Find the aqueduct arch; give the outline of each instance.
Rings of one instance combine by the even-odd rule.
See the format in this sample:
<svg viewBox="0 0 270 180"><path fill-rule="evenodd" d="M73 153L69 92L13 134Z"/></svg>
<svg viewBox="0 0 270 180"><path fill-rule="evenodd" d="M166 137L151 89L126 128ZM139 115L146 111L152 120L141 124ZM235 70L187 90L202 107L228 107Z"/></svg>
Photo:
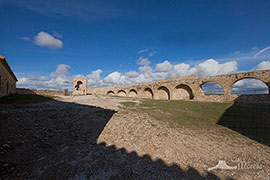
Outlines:
<svg viewBox="0 0 270 180"><path fill-rule="evenodd" d="M90 88L86 89L86 79L76 79L73 82L73 94L79 93L82 94L87 94L86 93L105 95L110 91L114 92L118 96L128 96L132 97L135 96L139 98L158 99L193 99L199 101L232 101L240 96L235 95L231 95L231 89L234 83L240 80L248 78L254 78L258 79L262 81L267 85L268 89L268 97L270 93L270 70L260 70L262 71L249 72L221 75L206 77L199 77L196 75L187 76L150 82L138 84L120 86L108 87ZM201 87L208 82L215 82L219 84L224 90L224 94L205 95ZM81 91L76 90L75 86L77 85L77 80L81 80L82 82L81 86L84 86Z"/></svg>
<svg viewBox="0 0 270 180"><path fill-rule="evenodd" d="M243 77L245 78L237 79L231 86L231 94L237 94L237 91L233 92L232 91L234 86L237 86L237 83L243 81L241 82L252 83L262 84L261 85L265 87L261 89L265 89L266 90L267 88L267 93L257 93L260 94L270 94L270 89L269 89L270 87L268 85L268 83L267 83L262 80L258 78L248 77ZM243 91L242 87L240 91L238 90L238 94L245 94L244 92L240 92ZM247 89L251 87L249 85L246 89L249 90ZM258 94L255 92L253 92L253 94ZM251 92L247 94L252 94L252 92Z"/></svg>
<svg viewBox="0 0 270 180"><path fill-rule="evenodd" d="M128 96L129 97L138 97L138 94L136 90L135 89L131 89L130 91L129 89Z"/></svg>
<svg viewBox="0 0 270 180"><path fill-rule="evenodd" d="M176 86L173 92L173 99L176 100L190 100L194 98L194 95L192 89L190 88L191 87L185 84L180 84Z"/></svg>
<svg viewBox="0 0 270 180"><path fill-rule="evenodd" d="M269 81L270 76L269 74L270 70L262 70L264 71L249 72L241 73L230 75L229 76L231 77L230 82L228 86L230 94L231 94L231 89L234 84L239 81L245 79L256 79L261 81L265 83L268 87L268 93L270 93L270 84L269 86L270 81L270 79Z"/></svg>
<svg viewBox="0 0 270 180"><path fill-rule="evenodd" d="M209 81L205 82L204 81L201 85L200 83L200 87L202 91L202 92L204 95L211 94L224 94L224 89L222 85L218 82L214 81ZM205 87L203 87L204 85L217 86L216 88L214 87L210 87L211 90L214 89L214 88L218 90L217 92L215 92L212 91L209 93L204 92L208 90L203 88ZM218 88L219 90L220 88L220 92L218 92L219 91Z"/></svg>
<svg viewBox="0 0 270 180"><path fill-rule="evenodd" d="M124 90L120 90L117 92L117 96L122 96L123 97L127 96L127 94Z"/></svg>
<svg viewBox="0 0 270 180"><path fill-rule="evenodd" d="M108 91L106 95L113 96L115 96L115 93L112 91Z"/></svg>
<svg viewBox="0 0 270 180"><path fill-rule="evenodd" d="M149 99L154 99L154 94L151 88L147 87L146 89L145 87L142 93L142 98Z"/></svg>
<svg viewBox="0 0 270 180"><path fill-rule="evenodd" d="M169 100L171 99L171 95L169 89L165 86L161 86L157 88L156 93L154 97L156 98L154 99L165 100Z"/></svg>

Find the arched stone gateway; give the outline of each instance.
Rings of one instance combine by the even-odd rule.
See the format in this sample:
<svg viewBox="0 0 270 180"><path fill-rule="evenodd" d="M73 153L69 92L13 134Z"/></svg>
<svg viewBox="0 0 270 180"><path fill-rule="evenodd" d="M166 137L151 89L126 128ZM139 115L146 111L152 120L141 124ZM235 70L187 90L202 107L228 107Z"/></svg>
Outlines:
<svg viewBox="0 0 270 180"><path fill-rule="evenodd" d="M82 81L77 81L77 82L74 88L78 91L79 90L81 89L81 85L83 84Z"/></svg>
<svg viewBox="0 0 270 180"><path fill-rule="evenodd" d="M115 93L112 91L108 91L106 95L113 96L115 96Z"/></svg>
<svg viewBox="0 0 270 180"><path fill-rule="evenodd" d="M143 92L142 93L142 98L151 99L153 99L154 95L152 89L148 88L145 88Z"/></svg>
<svg viewBox="0 0 270 180"><path fill-rule="evenodd" d="M172 99L177 100L189 100L194 98L194 96L192 90L189 86L184 84L179 84L181 85L176 86L174 92L174 98Z"/></svg>
<svg viewBox="0 0 270 180"><path fill-rule="evenodd" d="M128 97L137 97L138 95L137 91L135 89L131 89L128 94Z"/></svg>
<svg viewBox="0 0 270 180"><path fill-rule="evenodd" d="M77 78L79 79L74 79L73 82L73 94L76 95L86 95L87 93L87 80L82 78Z"/></svg>
<svg viewBox="0 0 270 180"><path fill-rule="evenodd" d="M126 92L123 90L119 90L117 93L118 96L122 96L123 97L127 96Z"/></svg>
<svg viewBox="0 0 270 180"><path fill-rule="evenodd" d="M234 83L231 88L231 94L269 94L269 88L266 83L259 79L255 78L243 78L234 82Z"/></svg>
<svg viewBox="0 0 270 180"><path fill-rule="evenodd" d="M170 100L170 92L168 88L164 86L162 86L157 89L157 93L155 97L157 98L155 99L164 100Z"/></svg>

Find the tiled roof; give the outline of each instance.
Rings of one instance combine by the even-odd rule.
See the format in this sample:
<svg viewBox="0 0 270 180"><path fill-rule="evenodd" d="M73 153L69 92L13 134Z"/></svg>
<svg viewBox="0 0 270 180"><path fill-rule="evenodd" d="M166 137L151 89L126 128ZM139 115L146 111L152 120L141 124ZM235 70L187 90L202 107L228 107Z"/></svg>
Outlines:
<svg viewBox="0 0 270 180"><path fill-rule="evenodd" d="M18 81L15 75L9 65L5 57L4 56L0 56L0 60L2 64L3 62L3 64L6 68L8 71L16 81Z"/></svg>

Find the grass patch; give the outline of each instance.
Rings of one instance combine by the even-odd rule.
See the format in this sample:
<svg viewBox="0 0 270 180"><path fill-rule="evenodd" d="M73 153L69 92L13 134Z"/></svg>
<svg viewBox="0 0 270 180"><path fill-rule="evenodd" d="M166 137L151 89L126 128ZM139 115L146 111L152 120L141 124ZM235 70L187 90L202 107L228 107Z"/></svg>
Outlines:
<svg viewBox="0 0 270 180"><path fill-rule="evenodd" d="M219 120L217 124L227 127L248 137L264 144L269 145L270 145L270 104L254 103L234 103L232 107L227 109L223 115Z"/></svg>
<svg viewBox="0 0 270 180"><path fill-rule="evenodd" d="M18 105L34 103L45 101L54 98L54 96L50 96L36 95L28 95L12 94L14 95L7 96L0 98L0 104L11 105Z"/></svg>
<svg viewBox="0 0 270 180"><path fill-rule="evenodd" d="M270 145L270 104L256 103L237 103L229 102L231 103L208 102L184 101L173 101L151 100L144 100L136 106L136 111L141 111L158 120L169 122L171 125L180 127L182 126L186 128L196 129L200 128L212 130L216 130L221 133L235 135L239 133L264 144ZM231 131L226 128L228 128L234 131Z"/></svg>
<svg viewBox="0 0 270 180"><path fill-rule="evenodd" d="M207 126L211 124L216 124L218 119L222 116L226 109L233 105L231 103L227 103L205 102L183 101L174 101L148 100L144 100L140 105L140 109L146 112L153 117L159 120L171 121L176 123L180 125L205 125Z"/></svg>
<svg viewBox="0 0 270 180"><path fill-rule="evenodd" d="M126 107L133 107L138 103L134 102L123 102L119 103Z"/></svg>

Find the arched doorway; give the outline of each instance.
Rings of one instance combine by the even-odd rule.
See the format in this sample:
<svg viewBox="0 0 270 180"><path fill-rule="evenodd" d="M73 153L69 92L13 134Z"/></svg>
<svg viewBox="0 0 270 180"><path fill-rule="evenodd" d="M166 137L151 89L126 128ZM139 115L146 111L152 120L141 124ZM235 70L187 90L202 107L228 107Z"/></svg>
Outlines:
<svg viewBox="0 0 270 180"><path fill-rule="evenodd" d="M82 81L77 81L77 82L74 88L78 91L82 90L81 89L81 85L83 84Z"/></svg>

